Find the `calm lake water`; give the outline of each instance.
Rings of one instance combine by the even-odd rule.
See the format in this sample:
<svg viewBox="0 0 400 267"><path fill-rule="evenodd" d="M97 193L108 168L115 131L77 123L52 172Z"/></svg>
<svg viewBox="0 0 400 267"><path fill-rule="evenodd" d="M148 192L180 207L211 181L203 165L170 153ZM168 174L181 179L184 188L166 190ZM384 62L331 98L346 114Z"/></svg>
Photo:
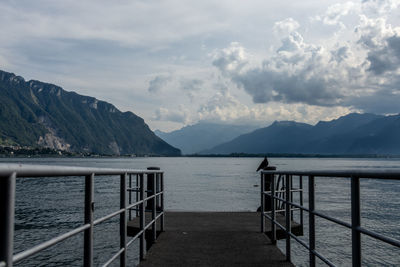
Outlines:
<svg viewBox="0 0 400 267"><path fill-rule="evenodd" d="M184 158L72 158L0 159L0 162L75 166L142 169L151 166L158 166L165 171L165 202L167 210L192 211L255 211L259 205L259 175L255 172L261 158ZM72 229L82 224L83 220L84 192L84 180L80 177L60 178L38 178L17 179L15 239L15 251L18 252ZM361 180L362 216L362 225L370 229L400 240L400 181ZM271 158L269 162L280 170L318 170L325 169L336 170L351 169L378 170L394 169L400 171L400 159L320 159L298 158ZM316 208L328 215L350 222L350 179L316 178ZM317 250L339 266L351 266L351 231L317 217ZM83 234L77 236L22 262L18 266L82 266L83 249ZM119 216L95 227L95 245L94 258L96 267L109 259L119 249ZM95 177L95 220L119 208L119 177ZM368 237L362 236L363 264L367 266L400 266L400 250ZM308 253L297 242L292 241L293 262L299 266L308 266ZM128 253L128 262L134 266L137 262L137 244L134 244ZM306 226L303 240L308 243L308 230ZM285 243L280 241L278 245L284 250ZM307 224L309 218L305 215L304 220ZM323 266L322 262L317 264Z"/></svg>

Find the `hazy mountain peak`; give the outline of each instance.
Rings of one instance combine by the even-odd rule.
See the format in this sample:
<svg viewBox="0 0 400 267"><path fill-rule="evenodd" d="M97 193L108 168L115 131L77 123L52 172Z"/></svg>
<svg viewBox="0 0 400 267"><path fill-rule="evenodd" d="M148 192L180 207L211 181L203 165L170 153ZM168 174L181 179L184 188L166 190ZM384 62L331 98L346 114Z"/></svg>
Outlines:
<svg viewBox="0 0 400 267"><path fill-rule="evenodd" d="M274 121L271 126L287 127L300 126L304 126L306 127L311 126L311 125L304 123L292 121Z"/></svg>
<svg viewBox="0 0 400 267"><path fill-rule="evenodd" d="M237 125L223 124L201 121L199 123L192 125L185 126L178 130L167 133L160 131L155 131L156 134L170 144L181 149L183 154L193 154L210 148L221 143L229 141L242 134L253 131L257 127L246 125Z"/></svg>

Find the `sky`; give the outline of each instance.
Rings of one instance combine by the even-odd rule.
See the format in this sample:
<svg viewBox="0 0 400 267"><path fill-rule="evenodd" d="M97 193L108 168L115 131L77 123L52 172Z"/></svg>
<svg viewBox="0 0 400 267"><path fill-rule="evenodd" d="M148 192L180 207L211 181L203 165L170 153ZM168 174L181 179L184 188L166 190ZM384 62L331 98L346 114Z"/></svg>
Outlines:
<svg viewBox="0 0 400 267"><path fill-rule="evenodd" d="M379 114L400 114L400 0L325 1L253 0L242 1L230 0L210 1L146 0L62 0L1 0L0 5L0 69L22 76L27 80L34 79L59 85L65 89L112 103L121 111L131 111L142 117L153 130L170 131L202 121L235 124L252 124L264 127L276 120L292 120L313 124L321 120L331 120L352 112L367 112Z"/></svg>

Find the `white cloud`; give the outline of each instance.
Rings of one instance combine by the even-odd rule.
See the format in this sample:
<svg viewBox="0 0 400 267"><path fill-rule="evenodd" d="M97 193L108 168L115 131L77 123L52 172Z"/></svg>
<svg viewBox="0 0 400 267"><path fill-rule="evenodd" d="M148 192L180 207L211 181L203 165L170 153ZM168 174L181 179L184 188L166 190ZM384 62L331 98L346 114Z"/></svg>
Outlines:
<svg viewBox="0 0 400 267"><path fill-rule="evenodd" d="M214 60L214 66L220 69L222 73L233 81L251 95L255 103L266 103L272 101L279 101L285 103L304 103L314 105L328 106L340 104L346 93L342 88L349 80L349 76L351 64L345 57L340 58L340 62L331 56L331 52L320 46L306 43L300 33L293 31L286 37L282 39L282 45L271 58L266 59L261 66L243 68L247 62L243 60L239 61L236 57L225 51L232 51L232 47L227 48L218 53L218 57ZM235 45L233 51L244 51L244 49ZM240 67L233 67L231 62ZM216 64L215 62L223 62L223 64ZM241 64L235 62L245 62Z"/></svg>
<svg viewBox="0 0 400 267"><path fill-rule="evenodd" d="M366 61L369 65L368 70L375 74L380 81L381 84L391 84L392 89L398 89L398 85L391 83L394 77L388 77L384 75L387 73L398 76L400 75L397 71L400 67L400 27L394 27L385 20L384 18L370 19L365 16L361 16L361 24L356 28L356 32L359 36L359 41L357 42L365 48L367 54Z"/></svg>
<svg viewBox="0 0 400 267"><path fill-rule="evenodd" d="M362 7L363 11L377 15L382 15L390 12L395 9L400 5L400 1L398 0L362 0Z"/></svg>
<svg viewBox="0 0 400 267"><path fill-rule="evenodd" d="M330 120L357 110L346 107L326 107L314 106L303 104L284 104L277 102L271 102L265 105L258 105L250 107L242 103L235 97L228 93L217 93L198 109L198 120L222 123L239 124L245 124L266 125L275 120L294 120L307 123L314 124L320 120Z"/></svg>
<svg viewBox="0 0 400 267"><path fill-rule="evenodd" d="M227 92L219 92L209 99L207 103L201 105L198 111L198 116L199 120L205 121L224 122L234 122L234 121L249 117L250 113L250 109L245 105L241 103L235 98Z"/></svg>
<svg viewBox="0 0 400 267"><path fill-rule="evenodd" d="M287 35L281 39L281 46L258 66L251 63L230 51L247 51L237 44L221 50L214 60L214 64L225 77L236 83L239 88L243 88L252 98L254 103L269 103L274 102L289 103L300 103L309 105L325 107L339 106L370 111L376 111L397 112L392 105L387 105L385 110L383 101L380 105L381 109L366 99L379 95L385 98L400 98L396 94L400 89L398 82L400 78L400 28L394 27L387 23L385 17L371 19L364 14L360 14L359 24L355 28L359 40L349 39L341 40L339 35L336 43L308 43L295 28L299 26L291 18L276 23L275 28L287 29ZM342 4L338 4L328 7L326 14L322 19L325 23L330 25L342 23L341 18L352 12L362 12L352 1ZM225 64L215 64L215 62L222 62Z"/></svg>
<svg viewBox="0 0 400 267"><path fill-rule="evenodd" d="M376 19L372 18L372 19L364 15L360 15L360 24L355 28L355 32L359 35L359 39L358 43L362 44L366 49L372 49L379 48L385 45L385 39L389 37L395 35L396 31L391 25L387 23L386 19L382 17Z"/></svg>
<svg viewBox="0 0 400 267"><path fill-rule="evenodd" d="M275 22L273 29L277 34L285 34L290 33L296 30L300 27L300 25L297 21L292 18L287 18L281 21Z"/></svg>
<svg viewBox="0 0 400 267"><path fill-rule="evenodd" d="M229 47L220 50L215 52L213 58L213 65L220 69L223 73L236 72L240 72L244 66L249 62L249 56L244 47L243 47L237 42L232 42Z"/></svg>
<svg viewBox="0 0 400 267"><path fill-rule="evenodd" d="M180 123L185 124L189 122L189 112L183 105L179 105L177 109L171 110L162 107L156 110L153 120L164 121L168 121Z"/></svg>
<svg viewBox="0 0 400 267"><path fill-rule="evenodd" d="M350 1L343 3L339 3L329 6L326 11L322 16L317 16L316 19L323 22L324 24L329 25L338 25L342 28L345 28L345 26L341 19L346 16L353 12L355 12L359 10L360 9L360 5Z"/></svg>

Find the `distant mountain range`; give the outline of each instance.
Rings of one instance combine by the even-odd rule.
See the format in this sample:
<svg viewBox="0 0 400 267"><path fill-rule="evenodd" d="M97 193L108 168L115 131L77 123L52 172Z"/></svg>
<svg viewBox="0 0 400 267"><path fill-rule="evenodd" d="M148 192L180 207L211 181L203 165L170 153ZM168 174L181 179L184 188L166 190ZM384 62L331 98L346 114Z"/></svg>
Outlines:
<svg viewBox="0 0 400 267"><path fill-rule="evenodd" d="M193 125L187 126L181 129L167 133L160 131L154 131L157 135L170 144L181 149L183 154L192 154L206 149L210 149L215 146L225 142L227 142L243 134L248 133L256 129L258 127L245 125L233 125L202 122Z"/></svg>
<svg viewBox="0 0 400 267"><path fill-rule="evenodd" d="M126 154L153 155L180 155L180 150L173 147L155 135L148 127L144 120L131 112L121 112L113 105L88 96L83 96L73 92L68 92L55 85L33 80L27 82L21 77L8 72L0 71L0 146L7 146L47 147L60 150L118 155Z"/></svg>
<svg viewBox="0 0 400 267"><path fill-rule="evenodd" d="M218 145L211 149L202 150L201 154L216 154L249 153L260 154L269 153L292 153L315 154L343 154L347 155L364 154L391 154L400 155L400 115L385 116L370 114L361 114L353 113L331 121L322 121L313 126L308 124L289 121L276 121L271 125L240 136L228 142Z"/></svg>

